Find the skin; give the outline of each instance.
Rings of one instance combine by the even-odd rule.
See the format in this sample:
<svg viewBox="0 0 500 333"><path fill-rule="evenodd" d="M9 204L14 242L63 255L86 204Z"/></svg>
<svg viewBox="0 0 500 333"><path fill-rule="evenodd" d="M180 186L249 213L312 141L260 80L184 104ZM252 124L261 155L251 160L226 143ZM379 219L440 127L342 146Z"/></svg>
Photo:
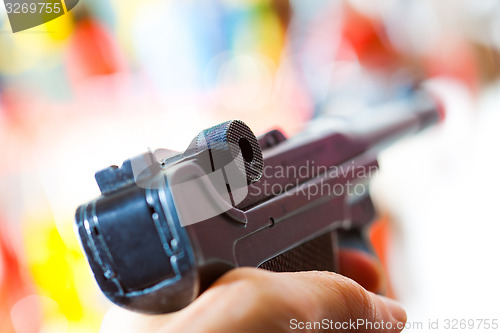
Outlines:
<svg viewBox="0 0 500 333"><path fill-rule="evenodd" d="M376 330L376 332L400 332L397 325L406 322L406 313L397 302L371 292L383 289L383 276L379 264L367 254L352 250L345 250L340 253L341 272L361 282L369 291L352 279L336 273L315 271L291 273L277 273L254 268L240 268L232 270L223 276L186 308L175 313L163 315L144 315L130 312L116 307L111 309L104 318L100 333L122 332L127 333L145 332L156 333L181 332L206 333L233 332L252 333L271 332L275 333L288 332L330 332L326 330L291 329L290 320L295 319L299 322L313 322L327 319L336 322L348 322L362 318L373 323L383 321L392 323L393 330ZM361 328L353 331L361 333L371 331ZM347 329L334 332L352 332Z"/></svg>

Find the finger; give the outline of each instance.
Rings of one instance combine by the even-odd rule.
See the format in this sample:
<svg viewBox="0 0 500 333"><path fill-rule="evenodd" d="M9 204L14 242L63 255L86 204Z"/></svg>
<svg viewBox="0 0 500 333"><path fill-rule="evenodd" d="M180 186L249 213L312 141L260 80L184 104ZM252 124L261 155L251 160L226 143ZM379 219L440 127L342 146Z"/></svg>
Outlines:
<svg viewBox="0 0 500 333"><path fill-rule="evenodd" d="M378 332L400 332L406 320L406 313L396 302L369 292L352 280L334 273L326 272L275 273L258 269L245 268L233 270L225 275L203 294L188 308L178 313L169 324L169 329L173 331L194 332L290 332L295 322L298 326L294 329L308 328L300 323L330 322L334 324L360 320L372 325L379 325ZM307 331L313 332L334 331L350 331L352 326L339 330L332 326ZM356 327L356 332L367 332L372 331L369 326ZM386 326L379 328L382 322Z"/></svg>
<svg viewBox="0 0 500 333"><path fill-rule="evenodd" d="M325 272L273 273L258 269L243 268L233 270L222 277L192 304L183 310L171 315L149 316L132 313L116 308L106 315L101 333L118 331L125 332L257 332L270 331L274 332L305 331L308 323L312 325L326 321L330 326L307 331L314 332L326 332L340 323L343 327L331 331L339 332L352 330L352 326L344 326L354 321L363 320L364 325L356 327L355 332L369 332L374 325L386 324L377 332L398 332L406 320L406 312L395 302L369 292L353 281L338 274Z"/></svg>
<svg viewBox="0 0 500 333"><path fill-rule="evenodd" d="M363 251L349 248L341 248L339 251L339 273L354 280L367 290L377 293L382 293L386 288L386 280L383 268L378 259L371 255Z"/></svg>
<svg viewBox="0 0 500 333"><path fill-rule="evenodd" d="M402 307L395 301L385 297L377 295L362 288L359 284L348 278L331 272L307 272L303 273L297 273L301 283L311 285L310 293L306 296L316 300L316 307L311 307L306 316L312 318L316 317L316 322L326 318L332 320L333 323L349 323L360 320L367 325L356 326L355 332L373 332L373 327L385 323L377 332L400 332L404 327L406 320L406 313ZM349 331L353 330L350 325L348 328L340 331Z"/></svg>

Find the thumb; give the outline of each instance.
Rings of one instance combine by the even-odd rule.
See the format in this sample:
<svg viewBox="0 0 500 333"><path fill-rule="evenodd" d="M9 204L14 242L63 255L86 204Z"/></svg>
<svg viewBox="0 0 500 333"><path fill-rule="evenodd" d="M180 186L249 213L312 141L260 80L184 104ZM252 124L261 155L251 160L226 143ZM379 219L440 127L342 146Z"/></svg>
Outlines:
<svg viewBox="0 0 500 333"><path fill-rule="evenodd" d="M116 329L118 323L128 332L246 332L250 333L267 332L375 332L398 332L402 330L406 321L406 313L397 303L387 298L369 292L352 280L341 275L329 272L318 272L276 273L254 268L238 268L227 273L217 281L188 307L172 315L148 316L128 313L126 321L109 313L110 317L105 320L101 332L106 332L106 327Z"/></svg>
<svg viewBox="0 0 500 333"><path fill-rule="evenodd" d="M332 331L381 332L401 332L407 319L405 310L395 301L368 291L352 280L341 275L329 272L316 272L287 273L291 275L289 282L295 290L303 290L302 300L308 305L304 309L304 318L317 323L317 327L312 327L314 332ZM290 321L291 329L301 329L298 319L294 321ZM306 321L303 326L304 331L308 329Z"/></svg>

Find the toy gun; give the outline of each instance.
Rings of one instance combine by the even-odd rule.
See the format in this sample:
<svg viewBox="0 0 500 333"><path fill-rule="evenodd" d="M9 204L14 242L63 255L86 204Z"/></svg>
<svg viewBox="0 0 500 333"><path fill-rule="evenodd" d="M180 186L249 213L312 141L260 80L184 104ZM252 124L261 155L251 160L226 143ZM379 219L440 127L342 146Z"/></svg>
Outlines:
<svg viewBox="0 0 500 333"><path fill-rule="evenodd" d="M164 313L178 310L188 305L214 281L230 269L243 266L258 267L274 271L336 270L337 243L345 240L369 247L363 236L376 215L368 190L369 180L378 167L377 155L385 147L401 138L418 132L440 120L440 111L435 101L422 91L416 91L406 98L386 104L357 111L345 116L323 115L310 122L305 130L292 138L286 138L282 132L273 130L257 138L246 124L238 120L226 122L200 132L183 154L162 150L147 153L125 161L121 167L113 166L96 173L96 179L102 193L100 197L79 207L76 213L77 232L95 277L103 293L117 305L136 311L148 313Z"/></svg>

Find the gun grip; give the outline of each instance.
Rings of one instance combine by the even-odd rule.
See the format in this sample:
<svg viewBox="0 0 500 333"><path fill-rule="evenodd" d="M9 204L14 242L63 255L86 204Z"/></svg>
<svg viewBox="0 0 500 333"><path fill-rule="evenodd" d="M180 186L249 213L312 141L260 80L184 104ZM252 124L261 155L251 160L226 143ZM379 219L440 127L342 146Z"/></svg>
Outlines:
<svg viewBox="0 0 500 333"><path fill-rule="evenodd" d="M360 284L366 289L378 293L385 294L386 283L384 281L384 274L381 274L380 267L370 244L360 229L352 229L348 230L340 229L340 230L329 232L279 255L259 265L259 268L277 272L318 271L330 271L342 274L353 279ZM338 256L342 251L347 251L342 253L342 259ZM364 252L368 256L363 256Z"/></svg>
<svg viewBox="0 0 500 333"><path fill-rule="evenodd" d="M277 256L259 265L259 268L277 272L291 272L316 270L323 271L330 271L334 272L338 271L338 260L337 256L338 252L337 239L338 238L336 232L328 232Z"/></svg>

